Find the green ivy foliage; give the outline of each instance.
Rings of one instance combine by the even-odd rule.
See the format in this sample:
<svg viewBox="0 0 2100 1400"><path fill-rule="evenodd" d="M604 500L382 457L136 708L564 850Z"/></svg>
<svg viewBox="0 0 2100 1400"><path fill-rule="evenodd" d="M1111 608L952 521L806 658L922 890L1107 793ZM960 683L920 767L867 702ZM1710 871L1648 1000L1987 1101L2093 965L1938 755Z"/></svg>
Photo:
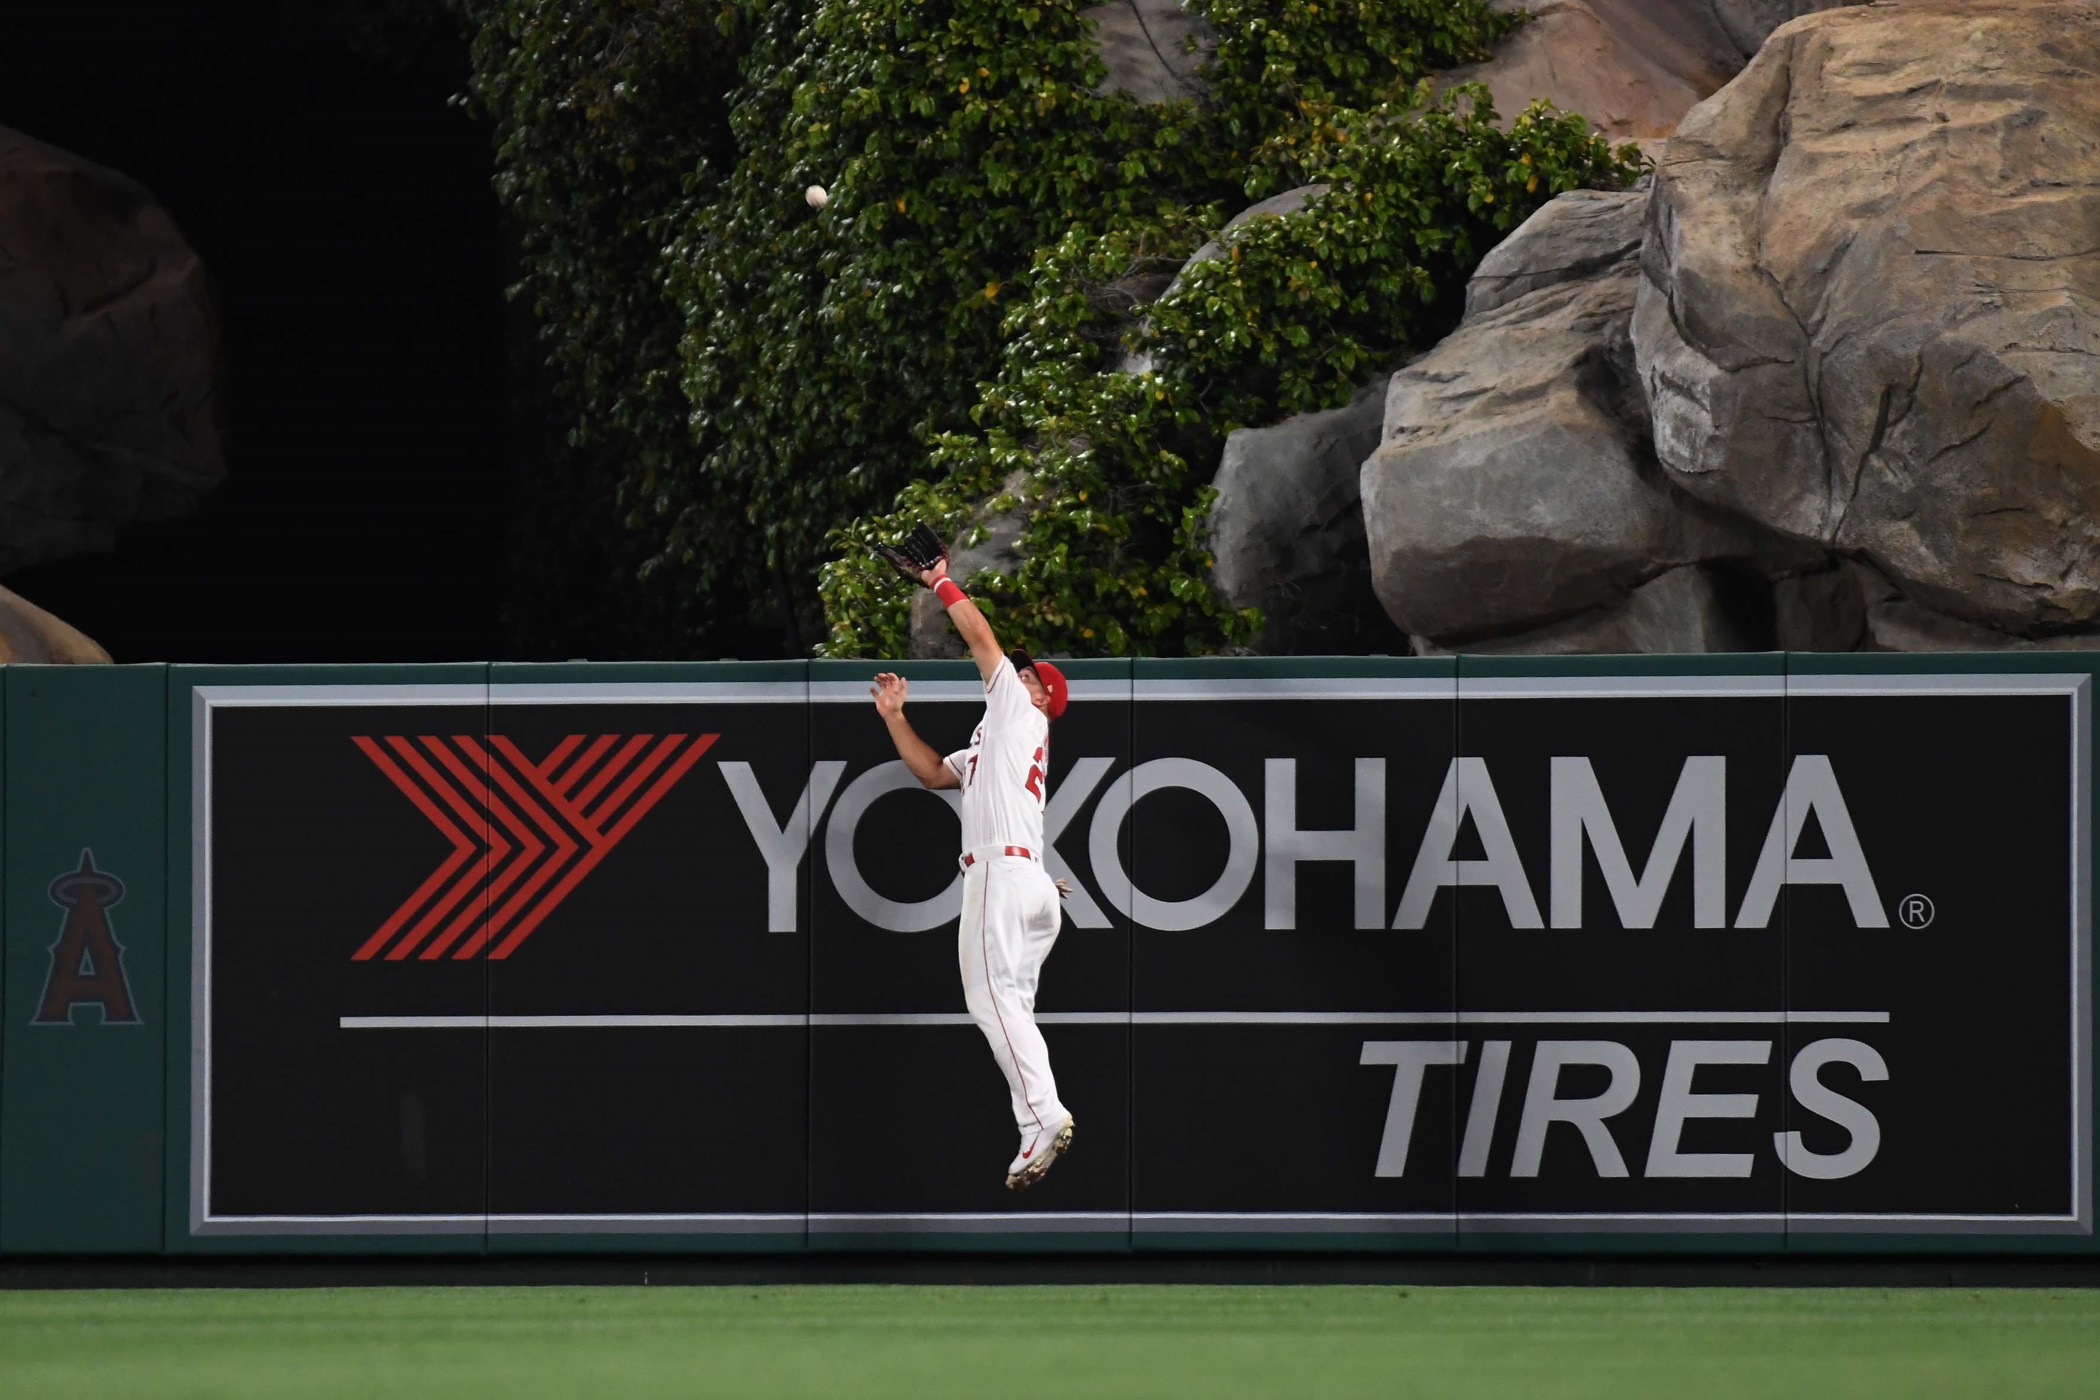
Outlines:
<svg viewBox="0 0 2100 1400"><path fill-rule="evenodd" d="M1281 135L1286 146L1335 109L1364 107L1399 97L1431 73L1485 58L1496 42L1523 22L1524 16L1457 0L1195 0L1190 7L1205 16L1220 38L1205 75L1216 134L1224 139L1228 160L1242 162ZM1258 198L1284 187L1278 161L1256 159L1244 176L1247 193Z"/></svg>
<svg viewBox="0 0 2100 1400"><path fill-rule="evenodd" d="M743 576L723 583L750 591L755 568L810 600L828 529L887 500L924 467L924 442L967 426L977 382L996 359L1013 277L1079 219L1098 229L1113 217L1148 215L1200 182L1189 107L1145 108L1091 91L1103 71L1074 2L1016 5L975 0L820 0L812 5L772 4L758 17L742 95L731 116L741 155L719 198L702 206L667 247L668 288L683 318L683 383L698 452L638 481L639 497L662 526L666 555L701 560L739 549ZM826 188L830 203L813 211L803 197L810 184Z"/></svg>
<svg viewBox="0 0 2100 1400"><path fill-rule="evenodd" d="M1482 58L1516 19L1471 0L1191 0L1217 32L1204 99L1145 106L1096 89L1105 73L1076 0L460 0L475 37L474 101L496 127L499 191L524 230L523 279L571 425L565 505L616 495L648 590L682 632L661 651L721 650L762 622L781 650L853 655L900 649L904 599L865 567L869 511L968 526L980 501L1020 479L1034 502L1020 574L980 588L1006 628L1055 652L1201 651L1234 643L1249 627L1214 597L1201 547L1206 477L1229 428L1328 402L1451 316L1452 293L1488 241L1557 189L1624 178L1625 166L1571 120L1530 113L1504 134L1479 110L1430 99L1415 86L1431 72ZM1139 322L1120 280L1174 268L1246 201L1313 180L1347 190L1294 217L1250 227ZM1156 370L1150 377L1104 373L1142 327ZM811 184L830 192L821 211L803 200Z"/></svg>
<svg viewBox="0 0 2100 1400"><path fill-rule="evenodd" d="M1161 249L1193 243L1190 222L1067 238L1037 265L1033 299L1008 317L1008 353L977 407L978 432L941 436L933 460L946 474L908 488L892 515L840 529L822 587L832 622L826 655L899 655L908 643L907 601L867 547L924 517L967 544L985 510L1012 510L1020 482L1028 514L1014 574L980 573L970 585L1008 640L1048 654L1199 654L1244 643L1261 624L1257 613L1231 610L1208 583L1206 479L1230 430L1338 404L1407 349L1449 329L1466 274L1493 243L1555 193L1633 178L1639 162L1631 146L1615 152L1580 119L1535 104L1502 132L1483 87L1434 96L1426 85L1368 111L1332 110L1264 153L1278 180L1328 187L1299 211L1245 223L1210 257L1191 266L1121 339L1151 362L1138 372L1104 367L1104 343L1115 344L1113 300L1100 294Z"/></svg>

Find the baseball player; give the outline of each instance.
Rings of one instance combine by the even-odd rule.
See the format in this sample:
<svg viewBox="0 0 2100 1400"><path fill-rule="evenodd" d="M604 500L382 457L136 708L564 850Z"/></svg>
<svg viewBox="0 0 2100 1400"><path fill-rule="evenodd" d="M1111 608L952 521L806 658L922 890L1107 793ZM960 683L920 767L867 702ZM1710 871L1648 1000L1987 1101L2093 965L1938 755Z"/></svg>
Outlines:
<svg viewBox="0 0 2100 1400"><path fill-rule="evenodd" d="M1058 1097L1046 1047L1033 1015L1039 972L1061 929L1060 889L1043 868L1043 824L1050 724L1066 707L1069 686L1059 669L1018 649L1004 656L986 618L947 575L947 551L933 531L920 524L904 549L880 551L906 577L935 591L978 666L986 691L985 713L967 747L943 757L917 735L903 713L909 683L893 673L878 674L871 692L901 760L926 789L960 789L964 895L957 939L966 1003L1008 1082L1021 1143L1005 1177L1009 1189L1022 1190L1040 1181L1073 1140L1074 1120Z"/></svg>

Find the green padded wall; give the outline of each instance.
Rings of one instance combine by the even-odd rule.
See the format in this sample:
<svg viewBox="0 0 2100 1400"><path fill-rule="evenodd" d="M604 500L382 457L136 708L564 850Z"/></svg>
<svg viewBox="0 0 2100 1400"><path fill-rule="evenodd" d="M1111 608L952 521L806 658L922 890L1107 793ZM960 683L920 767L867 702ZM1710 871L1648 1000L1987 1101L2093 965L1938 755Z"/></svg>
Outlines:
<svg viewBox="0 0 2100 1400"><path fill-rule="evenodd" d="M161 1247L166 1022L165 667L5 667L5 968L4 1095L0 1095L0 1248L11 1253L150 1252Z"/></svg>

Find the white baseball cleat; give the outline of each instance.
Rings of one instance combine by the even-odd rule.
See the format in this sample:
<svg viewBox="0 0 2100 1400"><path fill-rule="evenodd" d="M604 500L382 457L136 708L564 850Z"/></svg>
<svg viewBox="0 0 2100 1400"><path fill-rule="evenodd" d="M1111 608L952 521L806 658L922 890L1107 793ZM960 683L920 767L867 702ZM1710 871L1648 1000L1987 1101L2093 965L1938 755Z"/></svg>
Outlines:
<svg viewBox="0 0 2100 1400"><path fill-rule="evenodd" d="M1021 1150L1009 1167L1005 1185L1014 1191L1026 1189L1042 1179L1057 1159L1071 1147L1074 1131L1074 1119L1067 1114L1055 1129L1041 1129L1024 1141Z"/></svg>

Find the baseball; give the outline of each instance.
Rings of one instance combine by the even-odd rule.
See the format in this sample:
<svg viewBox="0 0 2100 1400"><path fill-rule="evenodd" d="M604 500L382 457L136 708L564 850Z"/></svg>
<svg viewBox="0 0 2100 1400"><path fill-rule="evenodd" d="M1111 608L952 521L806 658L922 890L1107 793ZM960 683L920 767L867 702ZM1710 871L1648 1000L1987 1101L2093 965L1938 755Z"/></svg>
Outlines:
<svg viewBox="0 0 2100 1400"><path fill-rule="evenodd" d="M820 210L827 205L829 197L827 192L823 186L813 184L805 190L805 200L811 208Z"/></svg>

